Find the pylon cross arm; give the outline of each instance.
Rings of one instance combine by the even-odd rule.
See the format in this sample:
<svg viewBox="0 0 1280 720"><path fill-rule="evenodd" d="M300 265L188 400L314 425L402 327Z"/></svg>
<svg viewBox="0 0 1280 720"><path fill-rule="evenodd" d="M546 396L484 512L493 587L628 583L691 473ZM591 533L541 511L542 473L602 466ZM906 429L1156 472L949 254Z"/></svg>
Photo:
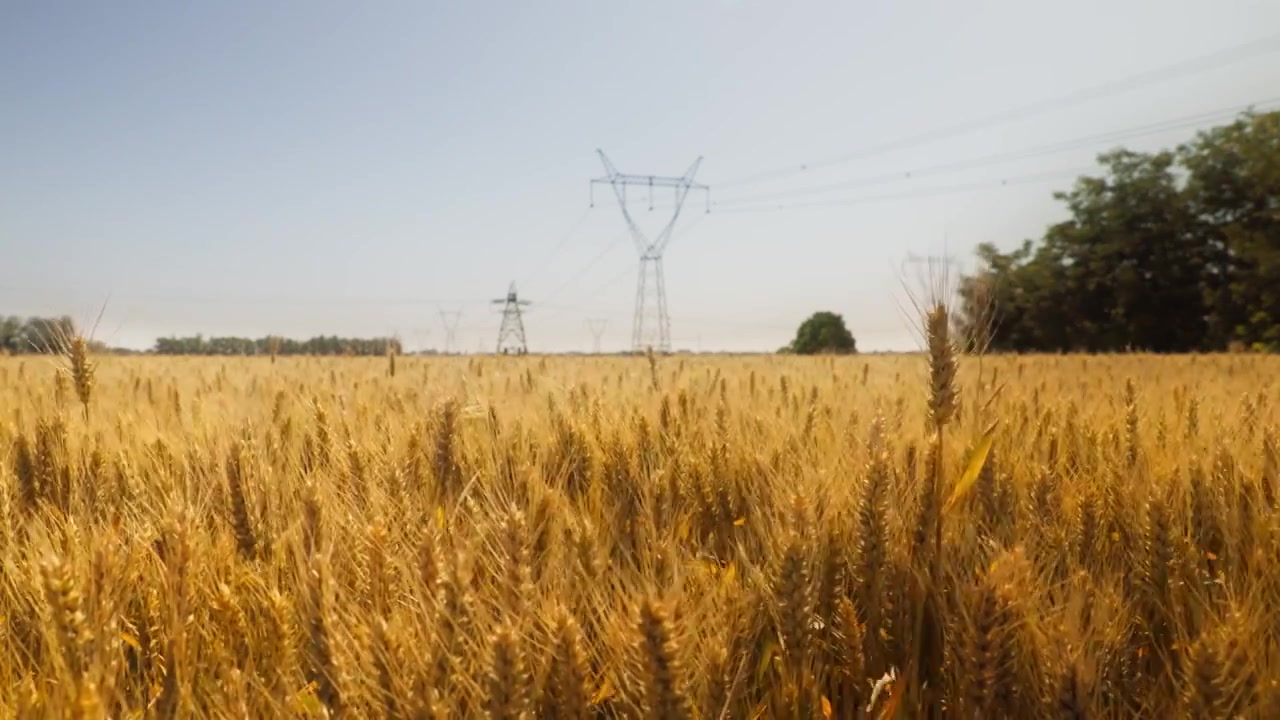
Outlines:
<svg viewBox="0 0 1280 720"><path fill-rule="evenodd" d="M692 181L686 177L633 175L620 173L615 175L594 178L591 182L599 184L605 183L613 185L639 185L647 187L666 187L703 189L709 186Z"/></svg>

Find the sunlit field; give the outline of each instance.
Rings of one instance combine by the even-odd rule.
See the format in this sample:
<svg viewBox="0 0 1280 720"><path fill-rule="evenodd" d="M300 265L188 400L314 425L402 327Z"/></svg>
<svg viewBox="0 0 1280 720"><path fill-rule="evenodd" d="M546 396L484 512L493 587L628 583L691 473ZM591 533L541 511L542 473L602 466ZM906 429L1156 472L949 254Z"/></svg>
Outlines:
<svg viewBox="0 0 1280 720"><path fill-rule="evenodd" d="M952 403L925 355L888 357L379 358L103 358L67 373L67 359L0 357L0 680L5 717L443 717L851 718L928 706L956 718L1280 717L1280 523L1276 425L1280 423L1280 356L961 357Z"/></svg>

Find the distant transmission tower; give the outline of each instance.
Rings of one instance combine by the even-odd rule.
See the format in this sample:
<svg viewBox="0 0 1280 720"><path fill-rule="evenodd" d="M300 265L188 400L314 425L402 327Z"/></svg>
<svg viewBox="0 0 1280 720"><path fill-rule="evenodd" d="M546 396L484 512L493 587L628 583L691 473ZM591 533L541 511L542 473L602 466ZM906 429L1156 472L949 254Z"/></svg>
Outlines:
<svg viewBox="0 0 1280 720"><path fill-rule="evenodd" d="M709 187L693 181L702 160L700 156L682 177L668 177L620 174L601 150L597 150L607 174L591 181L592 196L591 200L594 207L594 186L601 183L609 184L614 192L640 257L640 264L633 327L632 350L639 352L651 348L662 353L671 352L670 319L668 311L663 270L663 254L669 242L688 193L694 189L705 191L709 213ZM654 187L674 189L674 203L671 218L652 242L647 239L631 216L626 199L626 186L646 186L649 190L649 209L653 211L653 191Z"/></svg>
<svg viewBox="0 0 1280 720"><path fill-rule="evenodd" d="M601 318L588 318L586 321L587 326L593 338L593 352L600 355L602 346L602 339L607 323L607 319Z"/></svg>
<svg viewBox="0 0 1280 720"><path fill-rule="evenodd" d="M901 271L905 281L907 277L906 267L911 266L915 271L915 277L909 279L919 285L915 290L920 291L944 291L948 289L946 286L951 275L960 264L958 259L949 254L920 256L909 251L901 264Z"/></svg>
<svg viewBox="0 0 1280 720"><path fill-rule="evenodd" d="M496 305L500 304L504 306L502 321L499 332L497 346L497 354L512 354L523 355L527 353L527 346L522 317L522 307L532 304L528 301L518 300L515 283L511 282L506 298L496 299L491 302Z"/></svg>
<svg viewBox="0 0 1280 720"><path fill-rule="evenodd" d="M440 310L439 313L445 329L445 346L444 351L446 355L450 353L457 347L457 332L461 315L461 311L450 311Z"/></svg>
<svg viewBox="0 0 1280 720"><path fill-rule="evenodd" d="M954 266L958 264L958 260L953 256L949 254L933 255L926 255L922 256L908 251L902 263L903 268L908 265L917 266Z"/></svg>

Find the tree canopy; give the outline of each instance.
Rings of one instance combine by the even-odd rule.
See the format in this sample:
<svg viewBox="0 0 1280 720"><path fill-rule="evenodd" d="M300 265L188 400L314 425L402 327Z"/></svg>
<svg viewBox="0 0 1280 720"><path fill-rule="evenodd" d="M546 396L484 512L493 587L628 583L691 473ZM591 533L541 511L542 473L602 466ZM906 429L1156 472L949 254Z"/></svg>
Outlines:
<svg viewBox="0 0 1280 720"><path fill-rule="evenodd" d="M801 324L793 341L787 349L791 352L798 354L841 353L856 353L856 343L854 337L847 328L841 315L826 311L821 311L813 314Z"/></svg>
<svg viewBox="0 0 1280 720"><path fill-rule="evenodd" d="M1038 241L1028 240L1012 251L1002 251L989 242L977 247L978 269L960 280L960 320L970 331L982 325L989 306L995 312L989 337L991 349L1014 351L1107 351L1138 350L1156 352L1215 351L1234 346L1280 351L1280 111L1262 114L1246 113L1230 124L1203 131L1177 149L1145 154L1122 149L1101 154L1102 175L1079 178L1071 189L1054 195L1067 206L1070 218L1049 227Z"/></svg>

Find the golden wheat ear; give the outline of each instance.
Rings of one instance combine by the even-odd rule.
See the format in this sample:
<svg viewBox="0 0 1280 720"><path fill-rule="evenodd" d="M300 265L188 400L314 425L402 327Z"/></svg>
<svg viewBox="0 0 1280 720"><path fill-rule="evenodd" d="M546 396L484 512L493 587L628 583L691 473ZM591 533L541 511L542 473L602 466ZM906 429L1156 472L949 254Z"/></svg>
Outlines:
<svg viewBox="0 0 1280 720"><path fill-rule="evenodd" d="M490 642L491 652L489 671L485 688L485 710L488 718L495 720L525 720L528 716L530 679L518 635L512 627L504 624L494 635Z"/></svg>
<svg viewBox="0 0 1280 720"><path fill-rule="evenodd" d="M89 410L95 382L96 363L91 360L89 356L88 342L84 336L78 334L70 342L68 353L68 364L77 396L82 406L86 421L89 416Z"/></svg>
<svg viewBox="0 0 1280 720"><path fill-rule="evenodd" d="M306 570L306 613L308 649L308 680L316 686L316 695L331 716L341 715L344 705L342 672L334 648L332 605L330 598L332 581L328 563L324 555L316 554L308 558Z"/></svg>
<svg viewBox="0 0 1280 720"><path fill-rule="evenodd" d="M552 643L547 671L538 696L536 717L554 720L584 720L591 715L591 698L589 684L590 665L584 648L581 630L571 614L563 606L552 611Z"/></svg>
<svg viewBox="0 0 1280 720"><path fill-rule="evenodd" d="M643 689L643 706L646 718L653 720L689 720L692 716L692 707L684 688L685 678L669 610L658 600L647 598L641 602L638 617L638 652L642 661Z"/></svg>

